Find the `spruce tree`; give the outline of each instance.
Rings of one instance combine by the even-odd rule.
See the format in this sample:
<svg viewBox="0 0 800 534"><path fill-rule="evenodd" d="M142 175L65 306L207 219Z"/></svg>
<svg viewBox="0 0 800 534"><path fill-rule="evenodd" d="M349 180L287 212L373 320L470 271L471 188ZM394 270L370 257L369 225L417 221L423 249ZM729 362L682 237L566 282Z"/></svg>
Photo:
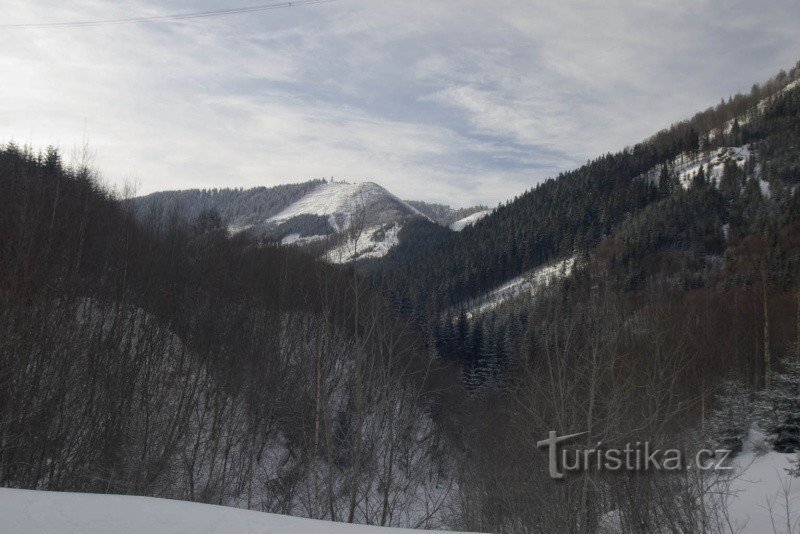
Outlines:
<svg viewBox="0 0 800 534"><path fill-rule="evenodd" d="M768 433L769 439L776 451L785 453L789 452L800 451L800 361L793 360L784 364L785 371L773 375L770 389L762 391L759 395L757 402L757 410L764 430Z"/></svg>
<svg viewBox="0 0 800 534"><path fill-rule="evenodd" d="M723 382L715 399L716 404L709 416L708 431L707 436L713 446L730 450L735 453L741 450L742 442L748 431L753 407L746 388L740 380L729 379Z"/></svg>

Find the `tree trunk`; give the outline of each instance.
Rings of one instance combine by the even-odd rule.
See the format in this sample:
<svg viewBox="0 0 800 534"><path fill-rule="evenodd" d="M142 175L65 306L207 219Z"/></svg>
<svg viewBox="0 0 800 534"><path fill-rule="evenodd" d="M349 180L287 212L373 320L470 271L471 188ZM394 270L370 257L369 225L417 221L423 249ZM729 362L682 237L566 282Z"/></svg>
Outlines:
<svg viewBox="0 0 800 534"><path fill-rule="evenodd" d="M771 380L771 355L769 343L769 319L767 285L766 266L762 272L763 296L764 326L764 386L766 390L770 390Z"/></svg>
<svg viewBox="0 0 800 534"><path fill-rule="evenodd" d="M797 300L796 328L796 333L797 337L796 342L796 357L800 360L800 286L799 284L796 292Z"/></svg>

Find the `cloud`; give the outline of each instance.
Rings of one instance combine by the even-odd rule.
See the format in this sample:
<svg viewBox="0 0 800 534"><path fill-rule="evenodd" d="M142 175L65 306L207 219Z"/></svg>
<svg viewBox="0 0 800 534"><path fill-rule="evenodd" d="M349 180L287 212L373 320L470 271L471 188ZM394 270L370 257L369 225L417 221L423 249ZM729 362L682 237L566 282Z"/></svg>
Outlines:
<svg viewBox="0 0 800 534"><path fill-rule="evenodd" d="M401 196L461 205L500 202L591 157L635 143L648 135L770 75L800 58L800 8L794 0L763 1L758 8L739 0L719 4L710 2L549 2L442 0L436 2L341 0L332 3L169 24L146 24L72 29L0 30L0 139L68 149L87 138L97 156L97 165L113 184L135 178L143 193L161 189L268 185L325 176L355 180L376 180ZM67 6L54 1L11 0L3 9L6 22L84 20L224 8L213 2L114 2L87 0Z"/></svg>

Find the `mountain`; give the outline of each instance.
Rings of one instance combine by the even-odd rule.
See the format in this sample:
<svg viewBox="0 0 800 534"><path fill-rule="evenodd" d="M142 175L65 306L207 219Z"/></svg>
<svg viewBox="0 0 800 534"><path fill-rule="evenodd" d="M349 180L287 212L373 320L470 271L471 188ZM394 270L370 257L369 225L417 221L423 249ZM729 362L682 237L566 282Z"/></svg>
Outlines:
<svg viewBox="0 0 800 534"><path fill-rule="evenodd" d="M495 209L459 213L445 206L404 202L376 184L315 181L272 188L161 193L128 203L103 188L92 170L64 166L56 149L40 153L11 144L0 149L0 480L13 509L53 522L66 509L67 527L106 507L135 525L131 508L152 505L178 520L247 521L256 528L308 528L310 523L190 506L143 500L152 496L344 522L499 532L729 532L747 524L756 533L796 515L791 495L800 438L800 68L795 68L618 152L606 154L534 187ZM638 465L640 444L682 453L679 477ZM561 448L565 479L556 483L541 443L555 431L581 438ZM732 456L733 476L690 463L713 451ZM601 462L601 451L636 452L636 464ZM127 494L129 498L74 497L66 491ZM336 268L308 252L340 261L358 259L351 268ZM28 498L25 488L58 492ZM35 518L13 515L26 528Z"/></svg>
<svg viewBox="0 0 800 534"><path fill-rule="evenodd" d="M204 213L216 213L231 233L245 232L265 241L305 247L333 262L338 263L381 257L399 243L402 228L412 219L425 219L444 226L469 224L459 220L485 210L483 206L455 209L448 206L417 201L403 201L383 187L373 182L352 183L322 179L301 183L249 189L225 189L170 191L159 192L134 199L135 208L139 218L167 220L173 212L186 221L194 221Z"/></svg>
<svg viewBox="0 0 800 534"><path fill-rule="evenodd" d="M516 278L554 261L592 253L601 242L617 233L628 235L636 221L641 221L635 236L624 238L622 246L640 243L637 257L664 249L693 249L720 255L726 246L719 238L729 231L741 238L753 229L741 227L742 202L733 182L741 182L740 190L750 195L749 183L763 195L791 195L800 181L800 156L795 148L799 143L797 124L800 66L752 88L750 94L736 96L661 131L634 146L596 158L581 167L545 181L491 211L477 223L430 241L406 240L375 264L369 266L370 272L390 284L399 306L422 317L430 313L424 310L449 308L482 297ZM631 262L626 282L631 288L642 280L645 263ZM714 184L714 192L694 186ZM660 237L649 229L665 227ZM754 199L751 210L758 210Z"/></svg>

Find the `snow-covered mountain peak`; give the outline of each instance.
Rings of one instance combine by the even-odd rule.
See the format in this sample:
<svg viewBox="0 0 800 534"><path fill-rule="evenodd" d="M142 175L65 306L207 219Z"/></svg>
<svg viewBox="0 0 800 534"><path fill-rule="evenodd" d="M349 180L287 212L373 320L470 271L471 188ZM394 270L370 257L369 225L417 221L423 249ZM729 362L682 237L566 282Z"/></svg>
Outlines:
<svg viewBox="0 0 800 534"><path fill-rule="evenodd" d="M294 246L302 246L331 261L344 262L382 256L399 243L400 233L407 221L413 218L420 218L446 227L461 219L453 228L462 229L485 214L474 214L485 206L454 209L446 205L402 200L384 187L373 181L352 182L341 180L318 179L300 183L245 189L228 189L173 191L155 193L136 199L136 210L145 218L148 214L178 212L191 222L207 211L217 212L231 234L246 232L259 239Z"/></svg>

